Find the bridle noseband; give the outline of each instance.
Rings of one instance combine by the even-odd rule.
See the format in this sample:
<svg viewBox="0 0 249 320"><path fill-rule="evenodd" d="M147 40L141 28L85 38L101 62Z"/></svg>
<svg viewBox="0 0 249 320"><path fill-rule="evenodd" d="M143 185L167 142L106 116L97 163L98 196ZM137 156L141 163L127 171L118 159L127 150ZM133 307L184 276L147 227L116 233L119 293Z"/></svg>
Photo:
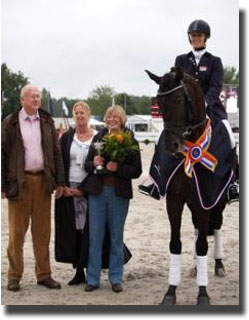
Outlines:
<svg viewBox="0 0 249 320"><path fill-rule="evenodd" d="M191 134L192 131L201 126L206 122L206 118L196 124L192 124L193 118L193 107L192 100L183 81L181 81L181 85L164 92L159 92L158 90L157 96L165 96L170 94L182 88L184 89L184 91L186 102L186 117L185 121L169 122L164 122L164 129L167 131L184 138L185 137Z"/></svg>
<svg viewBox="0 0 249 320"><path fill-rule="evenodd" d="M182 84L176 87L165 92L158 92L157 95L167 95L175 91L176 91L181 88L185 86L184 85L181 81Z"/></svg>

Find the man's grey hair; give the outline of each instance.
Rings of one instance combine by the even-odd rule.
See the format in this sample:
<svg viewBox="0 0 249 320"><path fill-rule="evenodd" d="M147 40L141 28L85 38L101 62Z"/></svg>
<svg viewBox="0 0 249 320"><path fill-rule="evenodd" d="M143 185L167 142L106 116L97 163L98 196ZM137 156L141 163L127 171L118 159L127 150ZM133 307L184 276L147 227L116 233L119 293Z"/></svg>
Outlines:
<svg viewBox="0 0 249 320"><path fill-rule="evenodd" d="M41 93L40 89L36 86L32 84L27 84L23 87L22 88L20 93L20 97L23 98L28 90L32 88L35 88L39 90L40 94L41 94Z"/></svg>

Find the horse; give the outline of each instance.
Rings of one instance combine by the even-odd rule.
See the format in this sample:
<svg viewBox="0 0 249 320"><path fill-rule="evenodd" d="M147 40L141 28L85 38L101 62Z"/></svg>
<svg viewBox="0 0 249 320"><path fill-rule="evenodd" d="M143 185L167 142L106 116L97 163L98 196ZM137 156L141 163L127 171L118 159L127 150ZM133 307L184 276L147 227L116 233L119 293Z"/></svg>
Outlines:
<svg viewBox="0 0 249 320"><path fill-rule="evenodd" d="M184 72L179 68L171 68L170 72L161 77L154 74L147 70L145 70L151 79L159 85L159 89L156 98L157 104L163 117L164 127L163 133L160 138L165 152L172 163L176 160L177 168L167 177L168 181L166 187L163 180L163 190L166 188L166 207L171 230L169 246L170 254L169 287L162 300L161 304L166 305L172 305L176 303L176 290L180 283L181 275L181 254L182 246L180 233L181 229L182 211L186 203L191 210L193 223L198 232L197 238L195 246L197 263L196 267L197 271L197 284L199 288L197 299L197 305L210 305L210 298L207 289L208 280L207 263L207 257L208 247L207 236L209 232L210 215L215 215L215 228L220 229L222 222L222 213L226 205L224 194L225 190L232 178L233 172L229 169L226 173L226 177L222 186L222 191L219 196L215 195L216 199L212 206L205 206L202 202L199 188L196 183L197 179L196 174L197 169L203 171L202 167L212 175L218 161L206 148L202 150L196 141L203 141L202 147L212 133L212 129L210 124L210 120L207 116L205 102L202 90L194 78ZM159 176L162 181L167 174L163 172L162 168L155 166L155 171ZM216 267L223 267L220 258ZM207 168L207 157L211 168L205 169L204 164ZM223 157L223 153L220 150L217 154ZM161 185L154 180L159 190ZM167 161L162 157L162 162Z"/></svg>

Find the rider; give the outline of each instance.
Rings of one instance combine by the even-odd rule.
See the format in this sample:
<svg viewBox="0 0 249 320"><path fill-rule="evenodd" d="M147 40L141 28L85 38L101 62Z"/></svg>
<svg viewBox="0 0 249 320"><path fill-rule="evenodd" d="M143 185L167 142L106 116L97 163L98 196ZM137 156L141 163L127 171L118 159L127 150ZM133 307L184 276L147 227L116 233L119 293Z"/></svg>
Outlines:
<svg viewBox="0 0 249 320"><path fill-rule="evenodd" d="M193 49L189 53L180 55L176 57L175 64L176 67L180 67L187 73L196 79L200 86L204 94L207 114L211 120L213 127L220 121L223 121L230 135L233 152L232 162L235 173L235 180L239 180L238 171L238 161L236 153L236 147L231 128L227 120L227 113L219 97L222 89L224 71L221 59L210 54L206 49L206 43L208 38L210 38L210 27L207 22L200 20L195 20L189 25L187 33L189 41ZM228 202L239 200L238 182L234 182L228 187L227 198ZM152 184L147 186L143 185L139 185L139 191L145 194L152 196L153 198L160 199L156 186Z"/></svg>

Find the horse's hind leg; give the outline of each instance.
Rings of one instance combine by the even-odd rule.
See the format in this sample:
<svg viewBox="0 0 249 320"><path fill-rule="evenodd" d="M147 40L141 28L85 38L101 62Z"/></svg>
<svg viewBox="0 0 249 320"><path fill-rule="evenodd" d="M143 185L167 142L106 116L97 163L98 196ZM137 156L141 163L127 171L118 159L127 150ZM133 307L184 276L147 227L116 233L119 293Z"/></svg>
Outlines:
<svg viewBox="0 0 249 320"><path fill-rule="evenodd" d="M168 305L174 305L176 302L176 289L180 282L181 278L181 250L182 246L180 238L180 232L182 212L183 208L183 204L179 204L176 200L170 201L170 197L168 197L167 202L167 210L170 223L171 227L170 252L170 259L169 282L169 286L161 304Z"/></svg>
<svg viewBox="0 0 249 320"><path fill-rule="evenodd" d="M212 212L212 216L215 216L213 227L214 241L214 248L213 255L215 260L215 264L214 271L216 276L223 277L225 276L225 268L222 260L223 260L224 257L222 235L221 228L223 220L223 216L222 214L223 208L219 208L219 210L215 210Z"/></svg>

